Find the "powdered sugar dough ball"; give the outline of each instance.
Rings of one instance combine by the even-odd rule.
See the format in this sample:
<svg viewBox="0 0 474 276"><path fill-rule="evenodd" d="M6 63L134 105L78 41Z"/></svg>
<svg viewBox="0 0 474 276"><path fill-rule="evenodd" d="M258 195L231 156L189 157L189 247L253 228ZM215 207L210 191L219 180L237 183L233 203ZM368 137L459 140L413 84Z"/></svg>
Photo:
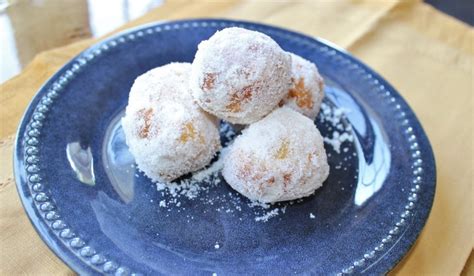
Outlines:
<svg viewBox="0 0 474 276"><path fill-rule="evenodd" d="M132 86L125 116L122 120L122 125L130 152L134 157L139 169L154 181L171 181L185 174L201 168L208 164L220 148L220 143L217 125L217 120L206 113L193 101L189 87L189 78L191 66L189 63L171 63L151 70L137 78Z"/></svg>
<svg viewBox="0 0 474 276"><path fill-rule="evenodd" d="M194 100L190 92L189 83L189 78L191 70L191 63L180 63L176 62L155 68L139 76L134 82L130 91L127 109L135 109L164 100L169 100L185 104L192 104Z"/></svg>
<svg viewBox="0 0 474 276"><path fill-rule="evenodd" d="M281 105L284 105L306 116L314 121L319 111L321 103L324 97L324 82L315 64L295 54L291 54L292 58L291 81L292 83L287 95L284 99Z"/></svg>
<svg viewBox="0 0 474 276"><path fill-rule="evenodd" d="M235 140L224 160L223 176L231 187L250 199L266 203L291 200L311 195L316 189L320 187L329 174L329 168L321 134L311 120L287 107L277 109L261 120L247 127Z"/></svg>
<svg viewBox="0 0 474 276"><path fill-rule="evenodd" d="M257 121L273 110L288 91L291 83L290 78L291 60L290 55L281 49L277 43L265 34L240 28L233 27L216 32L210 39L200 43L194 60L192 64L191 85L194 97L202 108L220 118L235 124L247 124Z"/></svg>

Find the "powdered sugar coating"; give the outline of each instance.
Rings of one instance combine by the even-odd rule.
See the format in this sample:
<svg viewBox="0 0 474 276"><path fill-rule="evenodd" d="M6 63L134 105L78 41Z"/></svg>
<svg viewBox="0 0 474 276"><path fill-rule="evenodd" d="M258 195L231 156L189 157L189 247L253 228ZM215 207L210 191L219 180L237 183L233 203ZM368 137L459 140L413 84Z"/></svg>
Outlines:
<svg viewBox="0 0 474 276"><path fill-rule="evenodd" d="M224 161L223 175L229 185L242 194L250 199L268 203L295 199L311 195L316 189L320 187L329 174L329 168L322 138L314 123L306 117L286 107L277 109L261 120L249 126L236 139Z"/></svg>
<svg viewBox="0 0 474 276"><path fill-rule="evenodd" d="M278 44L265 34L240 28L234 27L216 32L210 39L200 43L192 65L191 84L193 95L202 108L220 118L235 124L250 124L262 118L275 108L287 92L291 84L290 80L291 60L290 54L282 50Z"/></svg>
<svg viewBox="0 0 474 276"><path fill-rule="evenodd" d="M217 125L217 120L206 113L193 101L189 87L189 78L191 67L190 63L172 63L167 65L150 70L136 79L131 89L126 114L122 121L122 125L129 148L134 157L139 169L154 181L171 181L185 174L201 168L208 164L220 148L220 143Z"/></svg>
<svg viewBox="0 0 474 276"><path fill-rule="evenodd" d="M324 97L324 82L315 64L295 54L291 53L292 59L291 79L292 85L282 103L286 106L306 116L314 121L319 111L321 103Z"/></svg>

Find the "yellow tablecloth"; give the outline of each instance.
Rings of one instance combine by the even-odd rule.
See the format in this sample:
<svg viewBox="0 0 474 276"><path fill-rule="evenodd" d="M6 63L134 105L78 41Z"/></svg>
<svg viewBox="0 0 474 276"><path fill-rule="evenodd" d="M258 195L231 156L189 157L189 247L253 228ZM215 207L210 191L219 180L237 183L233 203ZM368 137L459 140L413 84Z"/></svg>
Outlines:
<svg viewBox="0 0 474 276"><path fill-rule="evenodd" d="M473 44L474 38L473 29L449 17L418 1L307 1L288 2L246 1L209 2L185 1L167 1L165 5L128 24L121 29L157 20L203 17L220 17L250 20L272 24L302 32L309 35L323 37L345 48L384 76L403 96L413 108L421 121L432 143L437 163L437 190L433 209L427 224L415 246L403 261L393 271L403 275L426 274L450 275L460 273L473 247L472 181L473 159L473 71L474 51ZM15 188L11 166L12 140L20 119L28 103L41 84L68 60L95 41L91 39L39 54L20 75L0 86L0 234L0 275L33 274L72 274L71 270L56 257L42 242L30 224L21 206Z"/></svg>

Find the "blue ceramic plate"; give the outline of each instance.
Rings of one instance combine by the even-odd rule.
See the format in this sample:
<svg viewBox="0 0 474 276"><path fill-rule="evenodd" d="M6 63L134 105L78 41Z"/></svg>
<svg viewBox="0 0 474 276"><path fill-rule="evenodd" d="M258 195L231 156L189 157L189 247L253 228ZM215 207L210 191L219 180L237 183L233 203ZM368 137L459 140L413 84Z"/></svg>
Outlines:
<svg viewBox="0 0 474 276"><path fill-rule="evenodd" d="M254 23L208 19L158 23L127 31L100 43L85 51L63 67L40 89L27 110L18 131L14 160L17 187L26 212L45 243L74 270L81 274L201 274L205 275L254 274L380 274L389 271L406 254L417 238L428 216L435 191L435 164L430 144L416 116L399 94L381 77L352 56L324 41L279 28ZM317 63L326 83L326 96L323 110L315 122L325 137L331 172L323 187L312 196L295 202L284 202L268 208L253 205L230 188L218 173L204 178L194 198L186 194L176 197L166 190L160 190L136 169L125 144L119 120L127 103L129 90L135 78L148 70L175 61L192 62L198 44L221 28L238 26L266 33L277 41L283 49L293 52ZM223 144L232 139L234 134L231 126L221 123ZM334 136L342 133L346 136L339 148ZM190 175L177 181L189 183Z"/></svg>

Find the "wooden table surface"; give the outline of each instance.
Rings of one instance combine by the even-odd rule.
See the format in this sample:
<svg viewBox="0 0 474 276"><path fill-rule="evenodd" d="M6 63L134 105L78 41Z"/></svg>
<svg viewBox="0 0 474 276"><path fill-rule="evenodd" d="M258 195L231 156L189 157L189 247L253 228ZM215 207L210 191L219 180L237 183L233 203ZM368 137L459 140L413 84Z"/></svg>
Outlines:
<svg viewBox="0 0 474 276"><path fill-rule="evenodd" d="M465 264L473 248L472 182L473 160L473 86L474 38L473 29L417 1L300 1L292 2L242 1L211 2L183 1L167 1L164 5L125 25L121 29L153 21L161 20L202 17L221 17L250 20L277 25L329 40L346 49L380 73L403 95L419 117L432 144L437 164L437 189L433 208L426 226L416 244L402 262L392 272L403 275L426 274L450 275L462 273L473 275L472 260ZM21 74L0 86L0 275L34 274L41 275L74 274L71 270L46 247L34 230L24 212L19 200L12 175L12 147L14 135L20 119L27 105L40 86L62 65L79 52L96 41L92 39L87 39L64 47L41 53L25 68Z"/></svg>

